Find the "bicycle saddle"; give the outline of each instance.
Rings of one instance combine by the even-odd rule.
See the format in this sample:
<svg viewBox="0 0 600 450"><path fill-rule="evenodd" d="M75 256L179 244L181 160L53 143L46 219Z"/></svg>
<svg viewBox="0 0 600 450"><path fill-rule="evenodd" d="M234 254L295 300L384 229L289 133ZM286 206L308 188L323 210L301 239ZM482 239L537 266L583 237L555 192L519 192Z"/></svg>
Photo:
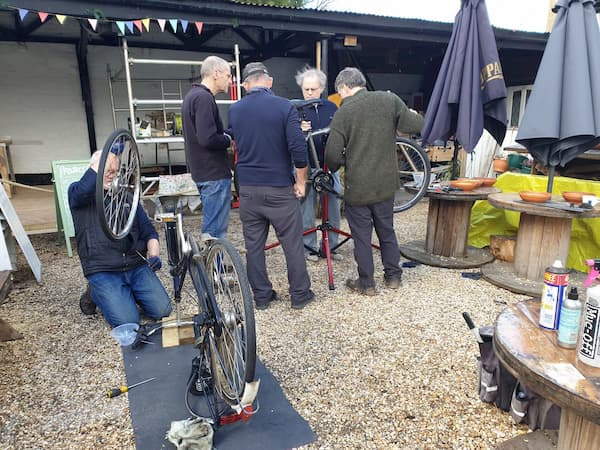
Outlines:
<svg viewBox="0 0 600 450"><path fill-rule="evenodd" d="M321 103L321 99L310 99L306 100L296 99L292 99L291 102L297 109L301 109L311 105L315 105Z"/></svg>

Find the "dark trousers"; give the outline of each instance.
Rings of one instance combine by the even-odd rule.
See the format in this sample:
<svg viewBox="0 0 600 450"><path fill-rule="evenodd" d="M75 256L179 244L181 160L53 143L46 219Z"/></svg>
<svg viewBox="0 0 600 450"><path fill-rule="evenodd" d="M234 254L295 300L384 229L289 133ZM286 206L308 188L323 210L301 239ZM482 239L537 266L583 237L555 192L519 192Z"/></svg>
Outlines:
<svg viewBox="0 0 600 450"><path fill-rule="evenodd" d="M240 186L240 204L239 208L247 254L247 272L256 302L265 302L272 298L272 286L267 273L264 248L269 230L269 226L272 225L282 246L286 260L290 295L293 303L304 300L312 295L310 289L311 285L305 261L302 236L303 230L300 209L300 204L293 191L293 186L283 187L249 186Z"/></svg>
<svg viewBox="0 0 600 450"><path fill-rule="evenodd" d="M345 210L354 243L354 255L358 268L360 286L364 288L375 286L373 257L371 243L372 231L374 227L379 240L382 261L384 268L384 277L388 279L401 276L402 270L399 266L400 254L396 237L393 226L393 199L373 204L360 206L346 205Z"/></svg>

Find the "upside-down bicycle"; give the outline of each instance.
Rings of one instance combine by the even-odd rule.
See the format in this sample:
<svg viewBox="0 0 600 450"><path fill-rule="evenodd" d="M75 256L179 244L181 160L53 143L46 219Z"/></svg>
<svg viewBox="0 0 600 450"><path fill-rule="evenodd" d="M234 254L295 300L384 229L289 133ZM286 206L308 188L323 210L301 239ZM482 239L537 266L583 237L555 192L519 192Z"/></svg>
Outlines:
<svg viewBox="0 0 600 450"><path fill-rule="evenodd" d="M173 281L174 299L176 307L176 320L169 324L152 324L150 328L141 327L138 336L146 337L161 328L189 323L194 327L195 345L200 353L193 361L185 398L187 408L193 416L200 417L189 404L189 393L204 395L213 422L216 426L232 421L225 414L231 410L245 418L252 413L252 406L257 394L259 382L254 380L256 361L256 337L252 297L248 280L240 255L226 239L205 240L200 246L190 233L184 233L182 212L178 210L178 196L161 197L162 210L154 217L164 225L170 271ZM103 230L110 239L117 240L126 238L131 229L139 202L141 186L139 153L134 139L126 129L118 129L111 134L104 145L97 172L103 175L110 153L118 157L118 172L110 186L105 188L101 176L97 177L96 202L98 211ZM190 323L182 321L180 315L181 296L187 273L192 280L193 296L197 302L197 312Z"/></svg>

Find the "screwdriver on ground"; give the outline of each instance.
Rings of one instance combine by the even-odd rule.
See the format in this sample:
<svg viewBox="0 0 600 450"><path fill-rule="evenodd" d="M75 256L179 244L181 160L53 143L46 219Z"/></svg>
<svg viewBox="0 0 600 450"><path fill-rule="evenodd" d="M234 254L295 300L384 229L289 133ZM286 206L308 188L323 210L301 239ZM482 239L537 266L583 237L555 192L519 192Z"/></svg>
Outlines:
<svg viewBox="0 0 600 450"><path fill-rule="evenodd" d="M152 381L156 379L156 377L151 378L134 384L129 386L124 385L119 388L115 388L108 391L107 393L107 397L109 398L113 398L118 396L129 391L130 390L135 387L146 383Z"/></svg>

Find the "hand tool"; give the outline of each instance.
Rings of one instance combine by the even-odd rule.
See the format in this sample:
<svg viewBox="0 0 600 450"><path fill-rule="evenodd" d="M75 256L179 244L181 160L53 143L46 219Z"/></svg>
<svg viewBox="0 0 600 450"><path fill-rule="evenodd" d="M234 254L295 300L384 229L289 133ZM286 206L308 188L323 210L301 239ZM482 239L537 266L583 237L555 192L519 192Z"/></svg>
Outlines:
<svg viewBox="0 0 600 450"><path fill-rule="evenodd" d="M108 391L107 393L107 397L109 398L113 398L127 392L133 388L142 384L152 381L156 379L156 377L151 378L134 384L129 386L124 385L119 388L115 388Z"/></svg>

